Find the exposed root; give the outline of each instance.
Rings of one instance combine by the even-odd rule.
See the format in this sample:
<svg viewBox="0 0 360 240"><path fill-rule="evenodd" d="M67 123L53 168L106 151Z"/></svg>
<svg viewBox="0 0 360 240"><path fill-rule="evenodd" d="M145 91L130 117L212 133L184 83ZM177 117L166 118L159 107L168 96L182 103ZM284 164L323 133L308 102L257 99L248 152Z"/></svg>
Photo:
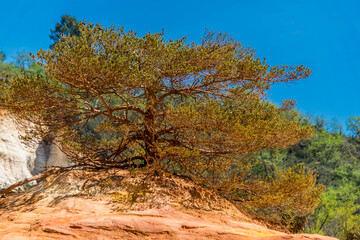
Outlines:
<svg viewBox="0 0 360 240"><path fill-rule="evenodd" d="M37 175L30 178L25 179L22 181L16 183L12 185L7 188L3 189L0 190L0 194L6 194L10 192L17 187L19 187L26 184L27 183L40 179L44 179L49 176L55 174L60 173L62 170L58 168L57 169L53 169L49 170Z"/></svg>

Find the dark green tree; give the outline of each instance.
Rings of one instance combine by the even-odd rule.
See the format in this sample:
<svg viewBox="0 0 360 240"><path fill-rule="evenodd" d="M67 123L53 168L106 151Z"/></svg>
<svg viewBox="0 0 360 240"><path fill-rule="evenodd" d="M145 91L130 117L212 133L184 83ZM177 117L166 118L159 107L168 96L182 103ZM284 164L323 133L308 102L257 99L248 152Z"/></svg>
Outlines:
<svg viewBox="0 0 360 240"><path fill-rule="evenodd" d="M51 31L50 38L53 42L53 44L51 44L50 48L53 48L54 44L55 44L60 40L62 35L66 35L75 36L79 37L80 35L79 25L79 21L74 17L67 15L62 15L60 23L56 23L55 28L54 30L49 30Z"/></svg>
<svg viewBox="0 0 360 240"><path fill-rule="evenodd" d="M6 54L5 56L4 52L1 51L0 54L0 62L3 62L6 58Z"/></svg>

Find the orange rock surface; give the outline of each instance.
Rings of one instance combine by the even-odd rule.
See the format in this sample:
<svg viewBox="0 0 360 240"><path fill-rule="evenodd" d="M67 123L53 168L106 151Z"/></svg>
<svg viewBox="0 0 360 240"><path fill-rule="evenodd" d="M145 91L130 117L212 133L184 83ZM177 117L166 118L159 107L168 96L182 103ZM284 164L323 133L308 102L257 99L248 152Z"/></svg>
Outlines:
<svg viewBox="0 0 360 240"><path fill-rule="evenodd" d="M49 182L33 187L20 194L14 194L0 199L0 240L48 240L52 239L63 240L82 239L91 240L164 239L194 240L199 239L250 240L254 239L273 240L287 239L318 240L334 240L334 238L316 235L302 234L289 234L269 229L246 216L226 201L207 196L214 202L211 207L217 210L210 210L205 200L199 202L200 196L205 194L198 191L198 199L192 198L188 205L185 200L189 200L189 192L194 191L192 185L182 180L167 181L166 186L154 185L149 188L150 193L148 198L144 198L145 194L139 194L137 201L130 204L121 204L118 196L121 190L119 186L130 185L129 179L135 179L124 177L127 173L121 172L123 182L112 188L115 192L109 195L115 197L117 202L103 196L97 198L86 196L83 191L94 192L87 184L95 179L82 181L74 180L74 175L65 174L50 181L62 184L49 184ZM177 182L177 191L173 189L174 196L166 195L164 191ZM97 181L97 186L101 185L102 189L106 188L105 184ZM115 184L112 182L107 180L106 184ZM190 206L190 202L198 203ZM116 177L112 179L117 183ZM71 187L66 183L72 183ZM159 203L154 205L154 201ZM89 186L93 186L92 182Z"/></svg>

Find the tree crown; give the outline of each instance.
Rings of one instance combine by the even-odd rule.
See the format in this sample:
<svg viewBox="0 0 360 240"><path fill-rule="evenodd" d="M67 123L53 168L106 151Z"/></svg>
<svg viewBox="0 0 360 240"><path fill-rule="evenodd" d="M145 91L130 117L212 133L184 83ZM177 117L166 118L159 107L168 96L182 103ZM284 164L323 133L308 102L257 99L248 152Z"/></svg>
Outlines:
<svg viewBox="0 0 360 240"><path fill-rule="evenodd" d="M280 108L266 101L265 94L273 84L292 81L307 77L311 71L303 66L269 66L266 61L258 58L253 49L244 47L226 34L207 32L200 43L187 43L185 38L174 40L166 40L163 33L149 34L141 37L132 31L128 32L114 27L105 28L100 25L82 23L79 27L80 37L65 35L49 50L40 50L37 54L38 62L46 69L46 74L35 76L24 75L10 77L2 85L1 106L11 110L19 116L34 123L42 134L50 137L49 132L54 132L66 152L77 164L95 167L113 167L150 166L179 172L215 184L220 184L236 179L240 176L234 169L243 169L247 159L254 153L266 148L285 147L311 135L310 127L301 125L296 118L296 112L291 111L294 101L285 101Z"/></svg>

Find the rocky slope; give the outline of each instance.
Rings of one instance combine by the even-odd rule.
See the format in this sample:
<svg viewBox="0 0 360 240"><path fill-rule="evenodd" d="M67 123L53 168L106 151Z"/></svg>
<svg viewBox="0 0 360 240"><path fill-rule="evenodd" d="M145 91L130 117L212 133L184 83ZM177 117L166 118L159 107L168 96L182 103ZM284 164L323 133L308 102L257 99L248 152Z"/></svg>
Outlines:
<svg viewBox="0 0 360 240"><path fill-rule="evenodd" d="M65 155L60 150L57 146L39 141L39 144L33 144L29 146L22 141L20 137L24 135L24 131L6 112L2 111L0 114L0 186L10 185L14 183L42 172L49 166L67 166L68 162Z"/></svg>
<svg viewBox="0 0 360 240"><path fill-rule="evenodd" d="M272 240L283 239L334 240L334 238L315 235L301 234L288 234L283 232L272 230L242 213L229 202L214 193L199 187L187 180L166 175L160 176L150 176L143 172L135 174L124 170L98 171L85 171L73 170L48 178L43 182L23 192L12 194L0 200L0 239L6 240L11 239L27 240L34 239L78 239L101 240L132 239L232 239L255 239Z"/></svg>

